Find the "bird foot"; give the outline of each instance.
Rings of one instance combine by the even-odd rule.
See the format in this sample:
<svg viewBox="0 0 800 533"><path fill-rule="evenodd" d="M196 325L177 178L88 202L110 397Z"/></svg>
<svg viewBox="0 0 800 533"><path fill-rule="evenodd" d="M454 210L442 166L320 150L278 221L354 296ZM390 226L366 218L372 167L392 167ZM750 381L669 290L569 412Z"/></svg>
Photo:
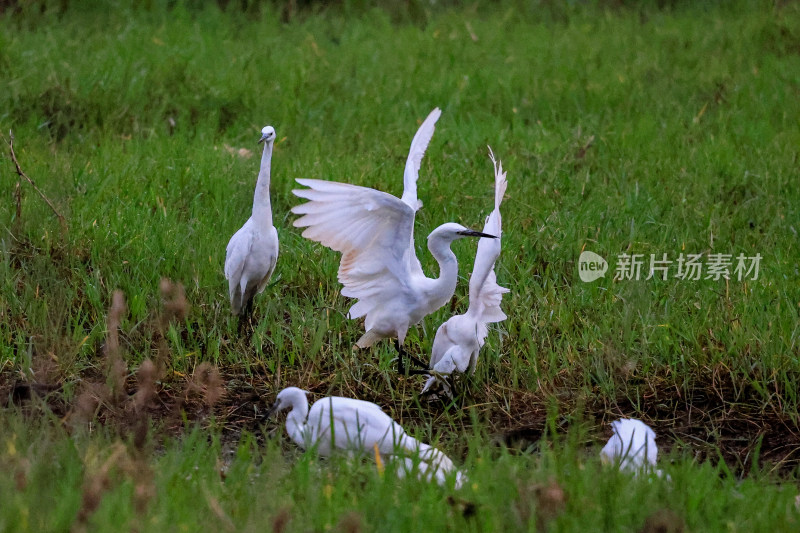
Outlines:
<svg viewBox="0 0 800 533"><path fill-rule="evenodd" d="M445 374L441 374L435 371L428 371L429 378L422 389L421 395L430 401L441 400L452 400L453 396L452 389L449 380L449 376Z"/></svg>

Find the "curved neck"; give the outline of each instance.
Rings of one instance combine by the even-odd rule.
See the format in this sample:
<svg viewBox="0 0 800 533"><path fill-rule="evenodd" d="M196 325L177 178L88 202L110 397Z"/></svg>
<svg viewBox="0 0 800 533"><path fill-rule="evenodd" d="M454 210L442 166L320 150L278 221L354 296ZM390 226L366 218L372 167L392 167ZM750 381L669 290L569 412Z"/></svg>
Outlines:
<svg viewBox="0 0 800 533"><path fill-rule="evenodd" d="M307 398L306 400L305 396L294 401L292 410L289 413L286 420L286 426L287 432L292 440L299 446L305 448L306 445L304 435L304 431L306 423L306 419L309 411Z"/></svg>
<svg viewBox="0 0 800 533"><path fill-rule="evenodd" d="M432 298L442 302L440 306L452 297L457 284L458 266L456 257L450 247L452 241L436 236L428 239L428 246L429 250L439 264L440 270L440 276L434 280Z"/></svg>
<svg viewBox="0 0 800 533"><path fill-rule="evenodd" d="M271 157L272 157L273 141L266 142L263 150L260 169L254 195L252 215L258 221L267 226L272 226L272 217L269 191L270 183Z"/></svg>

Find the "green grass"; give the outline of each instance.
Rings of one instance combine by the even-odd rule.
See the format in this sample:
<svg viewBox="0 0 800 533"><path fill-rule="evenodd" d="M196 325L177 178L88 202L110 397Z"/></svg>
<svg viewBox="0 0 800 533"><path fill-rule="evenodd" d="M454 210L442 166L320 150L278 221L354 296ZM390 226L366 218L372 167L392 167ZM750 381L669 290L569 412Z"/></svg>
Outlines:
<svg viewBox="0 0 800 533"><path fill-rule="evenodd" d="M574 446L557 438L539 454L512 455L501 449L487 450L480 441L471 443L482 452L466 456L465 466L470 472L469 483L455 495L450 488L392 476L390 462L382 475L371 462L344 460L343 456L321 461L308 454L284 454L274 441L262 447L246 435L237 447L229 448L200 431L190 431L181 442L169 441L157 455L143 463L133 448L103 436L71 436L44 426L32 428L12 423L3 438L0 464L8 474L0 478L0 494L4 495L0 531L60 531L69 529L88 495L101 495L85 526L92 531L146 530L297 531L387 531L481 531L536 530L539 523L558 531L636 531L654 512L670 509L675 525L683 523L688 531L790 531L797 528L796 487L771 485L760 479L735 480L721 468L685 461L665 468L670 478L632 477L601 465L595 458L576 453ZM549 497L537 491L554 485L565 489ZM285 530L276 525L289 519Z"/></svg>
<svg viewBox="0 0 800 533"><path fill-rule="evenodd" d="M13 164L0 159L5 202L0 205L0 391L7 393L13 381L58 383L67 409L86 378L101 373L106 314L113 289L125 291L129 312L122 324L122 346L131 369L161 346L159 278L183 282L192 310L164 333L174 374L164 380L163 390L174 391L203 360L218 364L228 382L245 382L269 404L278 389L289 385L376 401L414 433L465 459L471 478L489 491L467 489L465 498L479 503L479 515L463 527L486 529L520 528L510 510L518 483L555 477L570 497L558 528L636 529L658 505L678 511L691 530L777 530L795 517L788 488L769 485L773 471L796 479L800 320L800 191L795 187L800 136L800 13L797 6L762 2L635 4L512 1L456 7L413 2L385 10L360 2L302 8L283 23L281 6L215 8L198 3L30 4L0 13L0 130L13 130L19 164L66 217L67 232L25 181L21 218L15 217ZM401 194L402 167L417 123L436 105L444 109L420 172L416 243L425 272L435 274L435 263L423 247L426 233L447 220L478 228L492 205L492 172L485 145L490 144L509 172L498 282L512 290L502 304L510 319L492 329L474 377L454 405L432 407L416 400L422 381L395 376L389 344L364 353L350 350L363 325L343 318L349 305L335 279L339 255L301 238L289 209L300 201L290 193L298 176L343 181ZM234 473L220 486L212 472L220 449L195 433L152 459L160 498L135 519L125 482L108 493L96 515L98 529L118 515L175 529L220 519L195 497L164 502L181 491L189 456L208 467L201 485L239 529L263 528L282 504L291 508L293 530L334 528L345 509L355 509L367 530L383 526L381 497L391 493L392 527L404 529L400 516L456 528L439 489L377 478L373 466L278 460L276 446L240 449ZM258 134L266 123L277 129L271 192L281 247L274 283L257 300L254 339L243 340L230 313L222 267L226 242L248 217L258 165ZM613 281L613 272L591 285L578 280L577 257L585 247L616 263L617 254L743 253L763 256L758 281ZM0 512L1 529L18 529L41 497L59 501L59 511L40 516L45 529L66 529L80 504L76 499L92 440L65 440L57 430L49 437L24 436L35 481ZM607 421L622 415L643 417L657 429L661 447L674 450L673 483L636 481L599 469L594 453ZM409 332L408 348L427 358L437 325L466 307L466 283L476 245L455 243L463 279L452 302ZM492 439L516 431L537 442L548 420L554 428L539 454L508 455L491 447ZM63 461L64 484L50 487L47 472ZM335 486L330 500L321 500L314 483L323 478ZM563 454L551 439L565 433L574 441ZM760 473L737 485L728 469ZM419 509L400 503L420 489L432 499L414 498ZM249 159L230 154L225 146L254 151ZM44 460L36 450L51 446L54 454ZM715 463L693 464L692 452ZM266 479L279 474L285 491Z"/></svg>

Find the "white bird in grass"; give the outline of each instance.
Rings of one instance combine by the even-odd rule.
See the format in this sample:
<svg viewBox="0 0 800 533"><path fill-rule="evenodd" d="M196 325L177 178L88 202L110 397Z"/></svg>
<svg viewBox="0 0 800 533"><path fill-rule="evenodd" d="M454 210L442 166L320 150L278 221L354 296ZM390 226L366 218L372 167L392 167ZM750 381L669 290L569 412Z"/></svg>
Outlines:
<svg viewBox="0 0 800 533"><path fill-rule="evenodd" d="M625 470L635 472L651 469L661 476L661 470L653 470L656 466L658 450L655 442L656 434L650 427L640 420L636 419L618 419L611 424L614 433L600 453L602 461L619 465L620 470Z"/></svg>
<svg viewBox="0 0 800 533"><path fill-rule="evenodd" d="M446 395L450 396L450 385L446 378L453 373L474 373L479 352L488 334L487 324L501 321L507 318L500 306L502 295L510 290L497 284L494 266L501 250L501 219L500 208L507 186L506 173L489 147L490 158L494 166L495 182L495 193L494 210L487 218L483 229L484 233L495 235L496 239L480 238L469 286L469 308L465 314L453 316L437 330L433 344L430 365L432 375L425 384L422 393L431 392L434 385L440 385Z"/></svg>
<svg viewBox="0 0 800 533"><path fill-rule="evenodd" d="M229 284L229 294L233 313L240 316L240 323L250 315L255 295L263 291L275 268L279 249L277 232L273 224L269 191L271 159L276 133L272 126L264 126L259 143L264 143L260 169L255 189L252 214L246 222L232 237L227 245L224 272Z"/></svg>
<svg viewBox="0 0 800 533"><path fill-rule="evenodd" d="M353 319L365 316L365 332L355 344L365 349L383 338L395 338L398 351L398 369L404 373L402 345L409 327L445 304L454 295L458 270L457 260L449 246L453 241L468 236L493 237L454 223L443 224L428 235L428 248L440 266L440 277L426 278L415 252L413 235L415 212L422 206L416 194L416 183L421 162L441 112L437 107L428 116L418 130L412 141L404 173L404 192L401 198L369 188L341 183L310 179L297 179L298 183L310 188L292 191L296 195L309 201L293 208L291 212L302 215L293 225L306 228L302 235L343 254L337 277L344 286L342 295L359 299L349 310L348 317ZM417 360L417 364L425 368L425 364Z"/></svg>
<svg viewBox="0 0 800 533"><path fill-rule="evenodd" d="M446 485L448 476L450 471L442 468L438 468L423 460L416 461L412 458L408 457L403 457L397 465L395 472L398 478L402 479L407 476L411 476L423 481L430 482L435 480L438 485L442 486ZM456 471L454 488L461 489L468 478L460 471Z"/></svg>
<svg viewBox="0 0 800 533"><path fill-rule="evenodd" d="M463 474L457 471L451 460L439 450L408 435L402 427L373 403L344 397L325 397L315 402L309 410L307 392L296 387L288 387L279 392L276 401L269 411L268 417L290 408L286 421L286 430L293 442L305 450L314 449L320 456L330 456L336 449L353 453L375 453L385 457L398 456L405 461L409 454L418 455L420 462L419 471L430 479L432 475L442 485L446 476L454 471L456 488L460 487L464 480ZM412 466L413 462L404 464Z"/></svg>

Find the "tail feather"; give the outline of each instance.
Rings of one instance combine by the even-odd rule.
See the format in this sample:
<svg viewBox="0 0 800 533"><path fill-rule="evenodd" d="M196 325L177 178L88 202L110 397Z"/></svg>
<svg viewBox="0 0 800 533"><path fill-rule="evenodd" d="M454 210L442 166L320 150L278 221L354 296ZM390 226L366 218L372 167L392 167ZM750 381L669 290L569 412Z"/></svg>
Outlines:
<svg viewBox="0 0 800 533"><path fill-rule="evenodd" d="M363 335L359 339L356 343L357 348L366 348L370 347L384 337L373 330L369 330Z"/></svg>

